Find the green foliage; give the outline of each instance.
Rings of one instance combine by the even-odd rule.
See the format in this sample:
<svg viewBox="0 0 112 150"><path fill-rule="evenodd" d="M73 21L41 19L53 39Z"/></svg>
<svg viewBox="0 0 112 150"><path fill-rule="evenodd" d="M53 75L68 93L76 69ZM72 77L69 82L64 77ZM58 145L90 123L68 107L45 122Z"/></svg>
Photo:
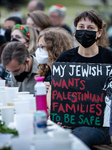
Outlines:
<svg viewBox="0 0 112 150"><path fill-rule="evenodd" d="M7 133L15 135L13 136L18 136L18 131L15 129L11 129L6 126L5 123L0 120L0 133L5 133L3 134Z"/></svg>
<svg viewBox="0 0 112 150"><path fill-rule="evenodd" d="M11 150L11 148L9 147L5 147L1 149L0 150Z"/></svg>

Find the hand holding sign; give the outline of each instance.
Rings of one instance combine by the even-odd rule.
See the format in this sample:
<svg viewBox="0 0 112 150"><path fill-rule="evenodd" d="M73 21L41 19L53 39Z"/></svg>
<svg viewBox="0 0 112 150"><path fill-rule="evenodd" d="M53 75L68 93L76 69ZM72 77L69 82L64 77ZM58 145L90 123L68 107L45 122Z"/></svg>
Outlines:
<svg viewBox="0 0 112 150"><path fill-rule="evenodd" d="M53 67L52 72L53 72L52 77L52 81L51 112L51 119L55 122L62 122L63 125L70 126L93 126L100 127L104 125L105 115L106 114L105 110L106 102L105 103L106 94L105 90L103 90L104 85L107 78L108 78L112 71L112 67L111 65L103 64L94 64L88 63L90 64L82 63L53 63ZM108 125L109 121L107 121Z"/></svg>

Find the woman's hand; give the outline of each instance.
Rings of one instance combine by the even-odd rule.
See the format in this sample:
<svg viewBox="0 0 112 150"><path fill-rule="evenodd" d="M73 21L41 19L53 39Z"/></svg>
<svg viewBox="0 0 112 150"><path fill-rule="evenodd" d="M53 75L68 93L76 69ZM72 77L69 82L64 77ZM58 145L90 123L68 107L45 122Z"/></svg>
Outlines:
<svg viewBox="0 0 112 150"><path fill-rule="evenodd" d="M48 92L50 85L50 83L48 82L44 82L44 83L46 86L46 91Z"/></svg>
<svg viewBox="0 0 112 150"><path fill-rule="evenodd" d="M62 127L63 127L61 122L58 122L57 125L61 126Z"/></svg>

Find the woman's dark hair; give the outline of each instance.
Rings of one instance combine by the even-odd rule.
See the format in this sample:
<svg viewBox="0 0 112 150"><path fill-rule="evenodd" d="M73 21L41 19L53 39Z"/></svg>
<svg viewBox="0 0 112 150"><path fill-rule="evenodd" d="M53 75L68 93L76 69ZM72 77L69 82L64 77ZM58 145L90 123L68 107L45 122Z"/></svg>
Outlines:
<svg viewBox="0 0 112 150"><path fill-rule="evenodd" d="M83 18L85 21L87 17L91 22L95 23L98 28L98 30L102 29L103 31L103 32L100 38L97 39L97 45L105 47L106 46L108 46L108 40L105 27L106 27L106 24L95 11L91 10L87 11L85 11L79 14L74 20L74 26L77 27L78 22Z"/></svg>
<svg viewBox="0 0 112 150"><path fill-rule="evenodd" d="M4 21L6 22L7 21L14 21L16 25L17 24L22 24L22 22L21 18L14 16L8 18Z"/></svg>

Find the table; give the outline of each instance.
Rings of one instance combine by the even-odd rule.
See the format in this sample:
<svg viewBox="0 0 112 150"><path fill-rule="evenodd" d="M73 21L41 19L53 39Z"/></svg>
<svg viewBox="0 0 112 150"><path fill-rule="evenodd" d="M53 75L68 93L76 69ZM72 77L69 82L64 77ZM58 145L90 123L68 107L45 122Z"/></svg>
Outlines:
<svg viewBox="0 0 112 150"><path fill-rule="evenodd" d="M72 140L72 145L71 150L90 150L90 148L85 145L81 140L71 133L69 133L69 136ZM50 138L51 137L52 139L53 135L53 131L60 131L58 132L62 131L66 131L68 129L65 129L55 123L50 120L47 120L47 131L49 132L47 132ZM12 128L15 127L16 129L15 123L16 122L12 123ZM35 149L33 145L31 145L31 149L29 150L34 150ZM15 120L15 116L17 115L14 115L14 122ZM0 119L1 121L1 117L0 115Z"/></svg>
<svg viewBox="0 0 112 150"><path fill-rule="evenodd" d="M72 146L71 150L90 150L90 148L85 145L81 140L74 135L70 133L69 132L71 139L72 137L73 142L72 140ZM55 130L67 130L63 128L58 125L50 120L48 120L47 122L49 131L50 129ZM52 132L47 133L52 137ZM48 125L51 124L51 126Z"/></svg>

